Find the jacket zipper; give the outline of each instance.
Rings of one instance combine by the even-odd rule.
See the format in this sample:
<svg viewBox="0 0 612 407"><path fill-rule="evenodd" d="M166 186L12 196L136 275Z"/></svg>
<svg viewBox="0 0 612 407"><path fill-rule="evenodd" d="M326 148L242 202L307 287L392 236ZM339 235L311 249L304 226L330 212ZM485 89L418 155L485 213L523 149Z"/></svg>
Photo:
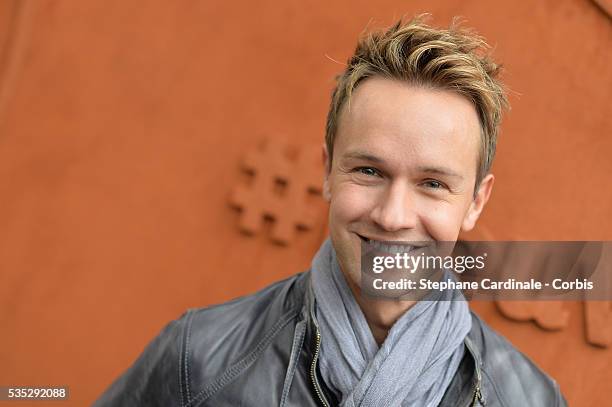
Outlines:
<svg viewBox="0 0 612 407"><path fill-rule="evenodd" d="M312 382L319 400L325 407L330 407L324 396L321 389L316 376L316 366L320 351L321 336L317 327L316 329L316 347L314 356L312 362L310 371L311 377Z"/></svg>
<svg viewBox="0 0 612 407"><path fill-rule="evenodd" d="M473 407L477 407L478 406L476 403L478 400L479 404L479 405L484 406L484 405L481 392L480 390L480 386L477 384L475 390L474 388L474 393L472 402L471 406Z"/></svg>
<svg viewBox="0 0 612 407"><path fill-rule="evenodd" d="M485 406L480 387L481 383L481 373L479 367L477 366L476 368L477 382L474 390L471 407L477 407L478 405ZM475 361L475 363L479 364L479 361ZM477 400L479 404L475 404L477 403Z"/></svg>
<svg viewBox="0 0 612 407"><path fill-rule="evenodd" d="M480 367L480 359L476 357L476 356L472 348L471 341L466 341L466 345L469 351L472 355L474 359L477 382L475 386L473 394L472 401L470 405L472 407L477 407L478 405L485 406L485 402L481 392L481 381L482 379ZM475 404L478 402L480 404Z"/></svg>

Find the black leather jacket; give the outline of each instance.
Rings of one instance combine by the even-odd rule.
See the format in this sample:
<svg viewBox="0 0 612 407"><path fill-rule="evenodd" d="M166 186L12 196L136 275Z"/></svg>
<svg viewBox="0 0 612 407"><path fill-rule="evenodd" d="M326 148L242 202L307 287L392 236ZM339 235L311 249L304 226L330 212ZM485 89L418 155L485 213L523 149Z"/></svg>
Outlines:
<svg viewBox="0 0 612 407"><path fill-rule="evenodd" d="M130 368L116 380L94 405L99 406L179 406L183 407L208 406L334 406L337 402L321 381L317 370L320 336L314 315L313 298L309 272L305 272L266 288L257 293L219 305L188 311L179 319L168 324ZM465 341L466 352L455 376L445 393L440 406L566 406L556 382L541 371L527 358L473 314L472 328Z"/></svg>

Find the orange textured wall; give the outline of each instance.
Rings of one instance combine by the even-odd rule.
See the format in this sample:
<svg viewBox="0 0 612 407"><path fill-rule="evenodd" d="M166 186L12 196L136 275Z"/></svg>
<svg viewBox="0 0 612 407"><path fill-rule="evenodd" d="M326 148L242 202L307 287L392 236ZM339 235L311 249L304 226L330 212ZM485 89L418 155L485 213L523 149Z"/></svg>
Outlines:
<svg viewBox="0 0 612 407"><path fill-rule="evenodd" d="M352 51L358 34L367 26L386 26L400 16L429 11L437 24L446 25L454 15L461 15L495 46L495 55L506 67L512 110L505 119L494 169L498 181L482 222L496 239L612 240L611 136L612 30L609 16L594 3L585 0L509 2L391 1L269 1L247 2L197 1L163 2L7 0L0 3L0 384L21 385L67 384L72 391L67 407L89 404L130 364L162 326L186 309L228 300L306 268L325 232L325 207L311 196L310 230L299 231L285 247L272 243L273 221L251 237L240 232L241 216L229 206L235 188L248 182L239 165L265 139L304 151L320 146L333 78ZM482 303L473 306L559 381L572 406L606 405L612 365L612 345L595 347L586 342L583 304L563 304L569 318L565 328L549 333L533 322L516 322L502 316L494 304Z"/></svg>

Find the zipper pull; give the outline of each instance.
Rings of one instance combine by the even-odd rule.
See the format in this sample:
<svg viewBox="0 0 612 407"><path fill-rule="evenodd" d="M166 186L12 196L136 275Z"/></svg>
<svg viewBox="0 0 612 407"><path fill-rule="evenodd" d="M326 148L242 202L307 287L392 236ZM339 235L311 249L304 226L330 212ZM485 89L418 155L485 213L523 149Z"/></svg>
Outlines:
<svg viewBox="0 0 612 407"><path fill-rule="evenodd" d="M474 395L471 407L485 406L480 389L481 388L477 385L474 392ZM478 405L477 403L478 401Z"/></svg>

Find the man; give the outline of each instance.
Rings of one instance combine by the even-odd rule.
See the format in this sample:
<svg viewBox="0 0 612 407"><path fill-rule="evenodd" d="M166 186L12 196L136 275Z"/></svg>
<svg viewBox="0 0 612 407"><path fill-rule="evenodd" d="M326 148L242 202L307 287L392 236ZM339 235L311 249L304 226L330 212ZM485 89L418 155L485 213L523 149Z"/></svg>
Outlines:
<svg viewBox="0 0 612 407"><path fill-rule="evenodd" d="M490 171L505 95L497 78L498 66L481 52L486 45L481 39L457 27L439 31L416 19L363 37L342 75L338 77L329 112L323 154L325 164L324 197L330 203L329 222L330 237L315 256L310 270L273 285L253 295L208 308L192 310L168 325L132 367L109 388L95 405L156 406L480 406L549 406L566 405L556 383L470 311L466 302L451 297L441 301L414 301L381 299L363 295L359 286L361 245L385 246L385 242L455 242L460 232L472 230L490 195L494 180Z"/></svg>

